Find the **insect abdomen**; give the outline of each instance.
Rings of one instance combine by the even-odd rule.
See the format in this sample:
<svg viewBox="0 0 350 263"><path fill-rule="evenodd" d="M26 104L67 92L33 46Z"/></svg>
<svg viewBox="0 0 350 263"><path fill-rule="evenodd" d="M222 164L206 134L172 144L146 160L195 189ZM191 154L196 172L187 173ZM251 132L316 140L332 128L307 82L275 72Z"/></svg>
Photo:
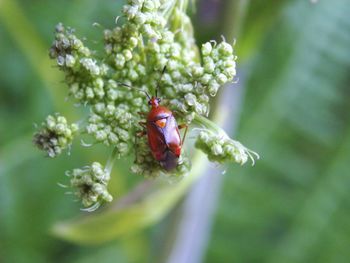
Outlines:
<svg viewBox="0 0 350 263"><path fill-rule="evenodd" d="M164 159L160 161L160 164L165 170L170 171L174 169L178 164L178 160L179 158L169 149L167 149L164 153Z"/></svg>

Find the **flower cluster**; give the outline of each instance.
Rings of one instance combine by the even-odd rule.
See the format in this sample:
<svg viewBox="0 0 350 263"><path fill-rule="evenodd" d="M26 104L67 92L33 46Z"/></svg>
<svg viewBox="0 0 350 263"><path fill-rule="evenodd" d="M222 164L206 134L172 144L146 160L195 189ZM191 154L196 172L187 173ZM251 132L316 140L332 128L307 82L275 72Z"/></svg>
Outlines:
<svg viewBox="0 0 350 263"><path fill-rule="evenodd" d="M178 165L172 173L166 173L153 157L149 149L147 142L144 140L136 140L136 147L138 150L134 164L131 166L131 170L133 173L142 175L146 178L155 178L161 175L168 178L172 179L181 178L190 170L190 161L188 157L184 154L181 155L178 161Z"/></svg>
<svg viewBox="0 0 350 263"><path fill-rule="evenodd" d="M89 115L79 128L79 132L89 134L93 139L93 144L101 143L114 148L112 159L116 156L120 158L129 155L134 152L135 162L131 169L134 173L149 177L156 177L161 174L174 175L178 178L188 173L190 169L189 159L181 153L176 169L167 173L152 156L146 137L136 138L142 128L138 123L147 115L138 113L149 111L146 94L159 95L164 99L162 103L173 112L178 124L194 124L198 116L208 116L210 99L217 94L219 88L226 83L232 82L236 74L236 59L232 45L223 40L219 43L213 41L205 43L199 49L195 43L191 22L185 12L188 0L129 0L128 4L124 6L122 18L116 20L116 28L104 30L104 55L90 50L82 40L78 38L73 30L60 24L56 26L55 39L50 50L50 57L55 60L60 70L64 72L70 95L77 105L90 108ZM241 148L230 139L221 141L208 132L209 140L205 139L203 134L198 137L196 146L208 154L210 160L222 162L228 160L244 163L250 151L239 152ZM46 127L35 135L35 143L52 157L56 156L72 142L70 136ZM78 195L86 206L109 200L106 181L100 182L96 189L91 185L87 188L85 183L74 184L74 187L82 188ZM73 171L75 180L81 181L89 177L92 182L97 182L91 168Z"/></svg>
<svg viewBox="0 0 350 263"><path fill-rule="evenodd" d="M108 170L103 168L100 163L94 162L91 166L87 166L80 169L75 169L72 171L67 171L66 174L71 177L70 184L72 188L75 188L75 194L82 202L82 206L87 207L86 211L92 211L98 208L102 203L107 202L111 202L113 198L106 188L110 179L110 175Z"/></svg>
<svg viewBox="0 0 350 263"><path fill-rule="evenodd" d="M66 81L69 87L69 94L81 104L92 103L97 99L98 100L103 99L105 95L104 88L104 82L103 78L107 75L108 69L107 65L98 62L93 56L93 52L83 44L83 43L78 37L74 35L74 31L71 29L66 29L62 24L58 24L56 27L55 41L53 43L49 54L52 59L56 59L56 62L59 68L65 72L66 77Z"/></svg>
<svg viewBox="0 0 350 263"><path fill-rule="evenodd" d="M89 119L89 123L86 127L86 130L88 133L93 135L97 142L102 142L108 146L112 145L116 146L120 154L124 155L124 154L128 153L130 147L129 143L132 138L128 130L133 129L133 125L135 118L131 113L124 108L120 107L116 108L114 105L110 104L106 106L104 103L99 103L94 105L94 110L90 115Z"/></svg>
<svg viewBox="0 0 350 263"><path fill-rule="evenodd" d="M57 114L54 116L49 115L43 123L41 129L34 136L33 143L40 149L46 152L48 156L52 158L58 155L65 149L71 145L73 137L78 130L78 126L75 124L68 124L66 118Z"/></svg>
<svg viewBox="0 0 350 263"><path fill-rule="evenodd" d="M231 161L244 165L248 160L249 157L254 165L254 158L259 158L258 154L248 149L239 142L231 139L224 132L214 133L212 130L204 129L200 131L195 144L197 148L201 150L207 155L209 160L213 162L223 163L229 161Z"/></svg>

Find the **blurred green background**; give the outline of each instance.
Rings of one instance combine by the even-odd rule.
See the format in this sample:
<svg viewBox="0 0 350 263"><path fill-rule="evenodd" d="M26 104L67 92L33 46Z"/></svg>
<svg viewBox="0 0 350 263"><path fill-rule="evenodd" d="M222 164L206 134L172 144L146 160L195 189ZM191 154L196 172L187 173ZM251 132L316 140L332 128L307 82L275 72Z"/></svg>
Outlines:
<svg viewBox="0 0 350 263"><path fill-rule="evenodd" d="M197 2L193 20L198 44L225 35L227 39L237 38L238 67L244 94L238 128L234 137L260 154L261 158L255 167L230 165L223 177L223 182L207 246L202 252L204 262L349 262L350 254L350 113L350 3L346 0L326 0L312 1L302 0L228 1L203 0ZM85 36L92 49L101 49L102 28L92 27L93 21L110 28L114 26L114 18L119 14L124 1L68 0L61 1L45 0L0 0L0 254L0 262L85 262L163 262L160 256L164 250L171 218L179 216L177 208L159 224L98 246L85 246L60 240L50 234L50 229L55 222L81 215L78 204L73 202L56 183L64 181L64 171L95 160L105 161L109 152L102 146L92 151L75 144L71 156L64 154L53 161L46 158L32 146L31 137L34 131L34 123L40 123L46 115L57 111L65 114L69 120L76 120L81 113L68 102L64 102L66 87L62 82L63 76L46 56L52 40L54 27L59 21L76 28L79 36ZM128 172L128 164L119 162L114 172L122 175L112 183L112 191L121 197L131 186L143 180Z"/></svg>

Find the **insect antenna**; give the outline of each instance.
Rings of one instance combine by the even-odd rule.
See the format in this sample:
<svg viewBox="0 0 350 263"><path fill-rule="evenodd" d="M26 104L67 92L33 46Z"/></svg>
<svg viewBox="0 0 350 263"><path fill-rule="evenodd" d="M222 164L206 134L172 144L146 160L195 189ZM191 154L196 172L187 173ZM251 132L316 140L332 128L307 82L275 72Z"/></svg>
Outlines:
<svg viewBox="0 0 350 263"><path fill-rule="evenodd" d="M161 75L159 79L158 80L155 92L155 97L158 98L158 93L160 85L160 82L166 70L166 65L165 65L161 73Z"/></svg>
<svg viewBox="0 0 350 263"><path fill-rule="evenodd" d="M151 100L151 98L149 94L145 91L138 88L133 87L125 83L119 82L117 83L120 84L122 86L126 87L130 89L134 89L140 92L141 92L145 93L148 99Z"/></svg>

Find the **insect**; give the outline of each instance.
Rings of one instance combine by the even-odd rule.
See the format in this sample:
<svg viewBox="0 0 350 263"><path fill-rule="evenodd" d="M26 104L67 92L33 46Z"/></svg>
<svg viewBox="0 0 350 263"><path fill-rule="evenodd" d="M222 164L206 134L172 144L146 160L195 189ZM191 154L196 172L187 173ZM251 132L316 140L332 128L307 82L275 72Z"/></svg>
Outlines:
<svg viewBox="0 0 350 263"><path fill-rule="evenodd" d="M141 136L147 135L150 149L153 156L167 172L175 169L178 163L181 151L186 135L188 127L186 124L178 125L174 116L171 110L164 106L160 105L161 99L157 96L159 85L157 85L155 96L150 97L146 92L146 94L149 100L148 103L151 107L149 113L138 113L146 118L146 122L138 122L145 129L136 135ZM186 128L182 140L178 130L183 128ZM165 70L164 67L162 74L162 76Z"/></svg>

